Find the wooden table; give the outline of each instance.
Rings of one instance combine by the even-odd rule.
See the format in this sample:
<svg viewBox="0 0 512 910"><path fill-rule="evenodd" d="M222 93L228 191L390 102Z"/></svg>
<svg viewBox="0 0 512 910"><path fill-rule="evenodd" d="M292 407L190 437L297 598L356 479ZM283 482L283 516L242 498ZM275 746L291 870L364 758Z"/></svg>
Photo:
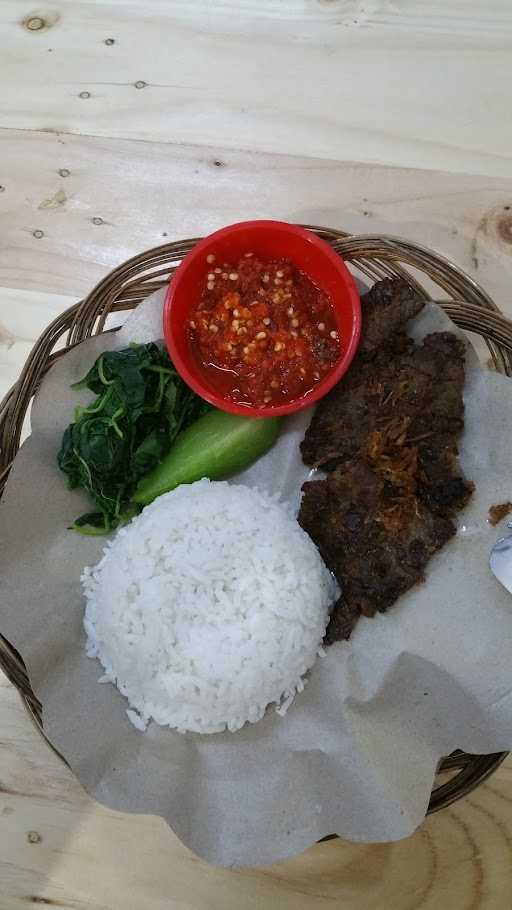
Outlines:
<svg viewBox="0 0 512 910"><path fill-rule="evenodd" d="M512 317L512 123L510 112L512 6L505 0L477 4L472 0L352 0L242 0L212 4L207 0L147 0L130 6L119 0L61 0L47 9L19 0L2 0L0 7L0 68L4 90L0 103L0 397L13 382L37 335L54 316L82 295L113 266L135 252L169 240L208 232L221 224L248 217L279 217L362 232L399 234L439 249L473 274ZM362 846L332 840L290 862L262 871L233 872L212 868L189 853L160 819L112 813L91 801L36 731L13 687L0 676L0 909L13 910L41 905L78 910L281 908L363 910L500 910L512 906L512 761L463 802L428 819L413 837L398 844Z"/></svg>

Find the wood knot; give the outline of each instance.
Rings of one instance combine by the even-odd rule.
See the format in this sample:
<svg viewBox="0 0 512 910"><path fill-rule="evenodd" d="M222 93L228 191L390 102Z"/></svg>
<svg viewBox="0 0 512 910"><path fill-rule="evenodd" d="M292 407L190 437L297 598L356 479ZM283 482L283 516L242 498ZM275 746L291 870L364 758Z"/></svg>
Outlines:
<svg viewBox="0 0 512 910"><path fill-rule="evenodd" d="M60 18L59 14L52 12L40 13L38 10L37 12L33 12L26 16L21 20L20 25L25 29L31 32L35 32L46 31L52 27L58 22Z"/></svg>
<svg viewBox="0 0 512 910"><path fill-rule="evenodd" d="M478 266L477 248L479 248L481 243L492 246L496 252L500 251L508 256L512 253L512 206L508 202L494 207L479 219L471 244L471 256L474 266Z"/></svg>
<svg viewBox="0 0 512 910"><path fill-rule="evenodd" d="M512 214L504 214L498 217L496 223L496 230L499 237L504 243L512 244Z"/></svg>
<svg viewBox="0 0 512 910"><path fill-rule="evenodd" d="M37 17L32 17L26 21L26 27L31 31L36 31L44 28L46 24L44 19Z"/></svg>
<svg viewBox="0 0 512 910"><path fill-rule="evenodd" d="M42 838L40 834L36 831L29 831L27 835L27 839L30 844L37 844L41 842Z"/></svg>

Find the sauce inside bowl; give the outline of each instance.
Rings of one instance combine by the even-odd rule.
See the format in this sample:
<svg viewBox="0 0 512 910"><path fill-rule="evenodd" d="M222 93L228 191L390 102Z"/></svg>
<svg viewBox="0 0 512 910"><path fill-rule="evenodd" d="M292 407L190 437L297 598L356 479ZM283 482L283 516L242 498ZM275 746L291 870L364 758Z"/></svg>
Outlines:
<svg viewBox="0 0 512 910"><path fill-rule="evenodd" d="M270 407L296 400L305 395L332 370L342 354L342 345L333 305L329 296L315 285L309 277L286 258L262 260L248 251L237 263L217 262L213 255L208 256L208 271L198 305L188 318L187 331L190 350L207 382L224 396L240 405Z"/></svg>

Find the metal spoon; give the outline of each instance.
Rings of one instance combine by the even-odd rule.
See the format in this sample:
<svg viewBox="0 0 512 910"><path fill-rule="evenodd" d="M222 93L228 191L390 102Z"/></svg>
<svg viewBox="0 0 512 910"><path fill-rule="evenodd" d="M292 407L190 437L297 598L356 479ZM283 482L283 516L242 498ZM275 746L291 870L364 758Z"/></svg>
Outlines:
<svg viewBox="0 0 512 910"><path fill-rule="evenodd" d="M512 533L497 540L491 550L489 563L491 570L499 581L508 591L512 593ZM512 529L512 522L507 522L507 528Z"/></svg>

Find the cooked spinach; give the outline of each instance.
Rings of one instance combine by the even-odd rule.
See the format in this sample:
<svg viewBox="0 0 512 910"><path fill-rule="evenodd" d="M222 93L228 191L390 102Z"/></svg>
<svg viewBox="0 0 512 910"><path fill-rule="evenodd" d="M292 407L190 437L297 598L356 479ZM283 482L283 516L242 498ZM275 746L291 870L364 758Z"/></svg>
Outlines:
<svg viewBox="0 0 512 910"><path fill-rule="evenodd" d="M85 377L74 385L74 389L88 388L98 396L89 406L76 408L73 422L66 428L58 456L59 467L66 474L69 488L83 488L88 492L96 508L77 519L71 527L83 534L105 534L129 520L140 508L130 500L139 480L156 466L167 453L178 433L210 410L210 406L189 389L177 373L165 349L151 343L142 345L133 345L126 349L102 354Z"/></svg>

